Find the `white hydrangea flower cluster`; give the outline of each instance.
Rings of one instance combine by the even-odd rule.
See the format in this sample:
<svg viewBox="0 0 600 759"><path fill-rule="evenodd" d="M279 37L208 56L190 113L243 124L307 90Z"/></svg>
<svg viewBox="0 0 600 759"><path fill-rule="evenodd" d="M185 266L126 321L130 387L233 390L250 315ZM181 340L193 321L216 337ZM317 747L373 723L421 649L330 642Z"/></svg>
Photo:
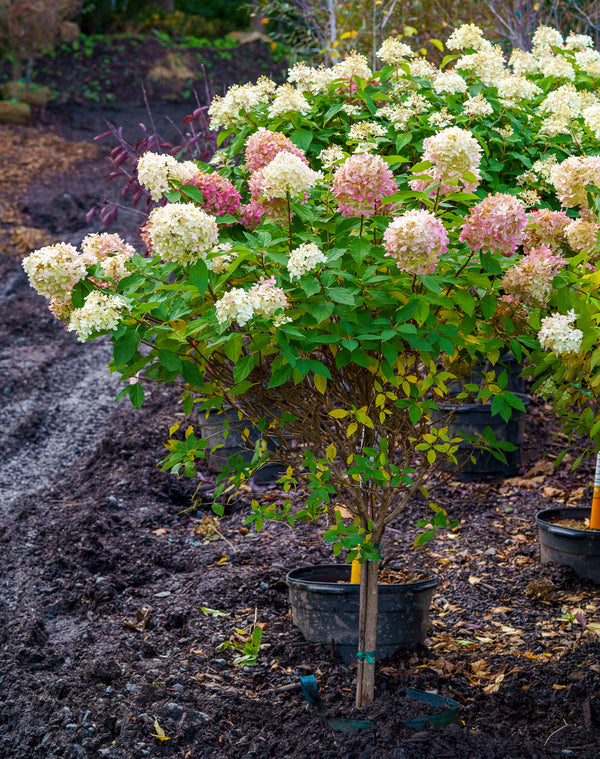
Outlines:
<svg viewBox="0 0 600 759"><path fill-rule="evenodd" d="M357 51L351 51L343 60L335 64L331 69L334 79L339 79L352 80L356 77L366 80L372 79L372 71L370 68L366 57Z"/></svg>
<svg viewBox="0 0 600 759"><path fill-rule="evenodd" d="M600 139L600 103L586 108L583 112L584 124L592 131L597 139Z"/></svg>
<svg viewBox="0 0 600 759"><path fill-rule="evenodd" d="M138 180L150 193L152 198L155 202L159 201L169 189L169 177L186 185L199 173L198 167L192 161L178 162L172 155L155 153L147 150L139 159L137 165Z"/></svg>
<svg viewBox="0 0 600 759"><path fill-rule="evenodd" d="M594 44L593 39L587 35L570 32L565 43L565 47L570 50L574 50L581 51L587 48L593 48Z"/></svg>
<svg viewBox="0 0 600 759"><path fill-rule="evenodd" d="M467 99L464 104L463 109L464 114L472 117L485 116L489 115L493 113L493 107L481 92L473 97Z"/></svg>
<svg viewBox="0 0 600 759"><path fill-rule="evenodd" d="M433 90L438 94L448 93L451 94L461 94L467 92L467 84L464 78L454 71L447 71L439 74L433 82Z"/></svg>
<svg viewBox="0 0 600 759"><path fill-rule="evenodd" d="M576 118L580 114L581 106L580 94L572 84L568 83L559 87L548 94L544 100L540 103L540 110L568 119Z"/></svg>
<svg viewBox="0 0 600 759"><path fill-rule="evenodd" d="M479 50L487 44L489 44L483 35L483 31L477 25L470 23L466 23L457 28L446 41L446 47L451 50L461 50L470 49Z"/></svg>
<svg viewBox="0 0 600 759"><path fill-rule="evenodd" d="M235 321L242 327L255 316L260 316L267 319L273 318L278 310L285 310L289 305L287 297L283 290L275 286L275 280L272 278L268 280L262 280L246 291L242 288L234 288L225 293L223 297L216 302L216 318L219 323L228 325ZM283 319L278 319L276 325L283 323Z"/></svg>
<svg viewBox="0 0 600 759"><path fill-rule="evenodd" d="M144 228L143 235L153 253L165 261L186 265L191 264L202 258L206 258L206 252L218 243L218 226L215 218L193 204L181 203L171 203L165 206L153 209Z"/></svg>
<svg viewBox="0 0 600 759"><path fill-rule="evenodd" d="M211 129L216 130L223 128L233 127L244 120L243 114L261 103L268 103L277 88L276 83L266 77L261 77L256 84L232 85L223 97L215 96L212 101L208 111Z"/></svg>
<svg viewBox="0 0 600 759"><path fill-rule="evenodd" d="M127 264L129 260L135 253L135 249L130 245L124 242L118 234L89 234L81 243L83 261L88 265L100 263L103 271L106 276L118 281L129 274Z"/></svg>
<svg viewBox="0 0 600 759"><path fill-rule="evenodd" d="M594 77L600 77L600 52L593 49L586 49L575 52L575 63L585 72Z"/></svg>
<svg viewBox="0 0 600 759"><path fill-rule="evenodd" d="M33 252L23 260L23 267L28 276L31 286L40 294L48 298L54 298L59 301L63 301L70 297L74 285L85 277L87 272L85 260L74 246L66 243L59 243L54 245L43 247Z"/></svg>
<svg viewBox="0 0 600 759"><path fill-rule="evenodd" d="M497 45L493 45L486 41L486 44L476 53L465 55L456 61L455 66L457 70L463 69L473 71L481 80L485 86L495 86L499 80L509 75L510 72L505 65L504 56L501 48Z"/></svg>
<svg viewBox="0 0 600 759"><path fill-rule="evenodd" d="M318 157L324 169L329 169L336 165L339 162L345 159L345 153L339 145L332 145L329 147L324 149L320 152Z"/></svg>
<svg viewBox="0 0 600 759"><path fill-rule="evenodd" d="M94 332L113 331L117 328L122 319L121 311L127 304L118 296L98 291L91 291L87 297L83 306L74 310L71 314L67 330L77 332L78 342L85 342Z"/></svg>
<svg viewBox="0 0 600 759"><path fill-rule="evenodd" d="M543 92L540 87L523 76L515 75L502 77L497 83L498 94L501 101L505 106L513 108L519 107L521 100L531 100Z"/></svg>
<svg viewBox="0 0 600 759"><path fill-rule="evenodd" d="M326 263L327 259L325 255L315 243L305 243L291 251L287 266L288 271L290 275L290 279L299 278L308 272L316 268L319 263Z"/></svg>
<svg viewBox="0 0 600 759"><path fill-rule="evenodd" d="M405 58L410 58L415 56L415 52L410 47L396 38L391 37L384 40L376 55L383 63L396 66L405 62Z"/></svg>
<svg viewBox="0 0 600 759"><path fill-rule="evenodd" d="M509 58L508 64L516 75L529 74L535 74L539 72L539 66L538 59L531 53L525 51L514 47Z"/></svg>
<svg viewBox="0 0 600 759"><path fill-rule="evenodd" d="M449 126L454 123L454 117L445 106L438 111L431 114L428 118L429 124L433 127L442 129Z"/></svg>
<svg viewBox="0 0 600 759"><path fill-rule="evenodd" d="M574 80L576 75L575 70L570 62L560 55L546 55L539 58L539 65L540 71L544 76L549 77L566 78L564 79Z"/></svg>
<svg viewBox="0 0 600 759"><path fill-rule="evenodd" d="M571 326L576 320L576 315L573 308L565 315L557 313L544 318L542 321L540 330L538 334L538 339L542 347L548 350L552 350L558 356L566 354L575 353L579 351L583 337L582 331Z"/></svg>
<svg viewBox="0 0 600 759"><path fill-rule="evenodd" d="M552 50L553 47L562 47L564 43L563 37L558 30L546 25L541 25L537 27L532 39L532 47L534 55L540 55Z"/></svg>
<svg viewBox="0 0 600 759"><path fill-rule="evenodd" d="M263 196L267 198L287 198L288 191L292 199L301 196L305 192L314 187L317 181L323 178L322 173L314 171L303 162L300 157L288 152L282 151L262 170Z"/></svg>
<svg viewBox="0 0 600 759"><path fill-rule="evenodd" d="M365 121L361 121L352 125L348 133L349 140L371 140L378 137L385 137L388 131L382 125L375 122Z"/></svg>
<svg viewBox="0 0 600 759"><path fill-rule="evenodd" d="M439 73L439 69L432 63L423 57L419 57L410 63L410 72L411 76L423 79L428 81L433 82Z"/></svg>
<svg viewBox="0 0 600 759"><path fill-rule="evenodd" d="M224 273L235 259L235 255L229 252L233 248L232 243L221 243L213 247L210 252L214 257L206 258L206 264L208 269L218 274Z"/></svg>
<svg viewBox="0 0 600 759"><path fill-rule="evenodd" d="M594 155L592 156L572 156L566 159L551 170L550 181L554 187L558 198L564 208L578 206L582 209L588 209L586 185L592 184L600 187L600 156Z"/></svg>
<svg viewBox="0 0 600 759"><path fill-rule="evenodd" d="M594 252L598 242L598 238L600 231L600 225L594 221L587 221L583 219L575 219L565 229L565 234L567 241L571 248L578 252L585 252L589 253Z"/></svg>
<svg viewBox="0 0 600 759"><path fill-rule="evenodd" d="M298 113L304 115L308 114L311 110L311 106L301 91L290 84L286 83L279 87L276 91L274 100L269 107L268 116L273 117L291 113Z"/></svg>
<svg viewBox="0 0 600 759"><path fill-rule="evenodd" d="M305 62L298 62L288 71L288 82L297 85L298 89L316 94L326 91L328 87L334 79L333 70L322 65L317 68L309 67Z"/></svg>

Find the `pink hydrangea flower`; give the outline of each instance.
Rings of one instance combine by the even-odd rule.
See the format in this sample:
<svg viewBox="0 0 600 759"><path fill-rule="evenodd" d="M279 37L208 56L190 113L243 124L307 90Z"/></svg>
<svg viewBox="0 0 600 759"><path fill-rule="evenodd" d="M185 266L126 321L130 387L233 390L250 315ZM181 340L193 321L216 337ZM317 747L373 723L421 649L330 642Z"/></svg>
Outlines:
<svg viewBox="0 0 600 759"><path fill-rule="evenodd" d="M308 165L308 162L303 152L286 136L283 133L271 131L261 127L259 130L250 136L246 144L245 159L246 157L246 165L249 171L254 172L264 167L272 161L279 152L288 152L298 156L302 161Z"/></svg>
<svg viewBox="0 0 600 759"><path fill-rule="evenodd" d="M459 238L460 242L466 242L473 251L481 250L487 253L499 253L503 256L508 257L512 256L523 241L527 224L527 215L521 202L512 195L497 193L489 196L472 208L467 217Z"/></svg>
<svg viewBox="0 0 600 759"><path fill-rule="evenodd" d="M434 271L440 257L447 252L449 238L446 230L441 221L428 211L424 210L409 210L401 216L395 218L387 228L384 234L384 246L388 255L396 259L398 268L409 273L425 275Z"/></svg>
<svg viewBox="0 0 600 759"><path fill-rule="evenodd" d="M201 207L208 213L215 216L219 216L229 214L234 215L239 213L241 197L239 192L231 182L217 173L211 173L199 172L189 183L199 189L202 193L204 201Z"/></svg>
<svg viewBox="0 0 600 759"><path fill-rule="evenodd" d="M571 220L564 211L553 211L549 209L538 209L528 213L528 221L523 241L524 250L526 251L543 246L546 246L555 251L559 250L565 238L565 229L570 224Z"/></svg>
<svg viewBox="0 0 600 759"><path fill-rule="evenodd" d="M517 297L525 304L533 307L546 304L552 291L552 281L560 269L568 262L559 255L555 255L548 247L544 246L531 250L520 262L505 272L502 281L502 285L507 294Z"/></svg>
<svg viewBox="0 0 600 759"><path fill-rule="evenodd" d="M364 216L368 217L383 209L381 201L385 197L394 193L397 188L391 171L381 157L373 154L366 153L352 155L338 167L333 178L333 192L338 202L338 210L346 217Z"/></svg>

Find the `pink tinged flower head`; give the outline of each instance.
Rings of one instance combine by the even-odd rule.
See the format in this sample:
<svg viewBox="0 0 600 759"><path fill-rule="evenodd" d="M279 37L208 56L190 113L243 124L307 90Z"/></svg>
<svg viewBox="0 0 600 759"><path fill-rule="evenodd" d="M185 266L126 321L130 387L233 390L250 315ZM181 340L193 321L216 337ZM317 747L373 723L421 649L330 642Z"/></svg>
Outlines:
<svg viewBox="0 0 600 759"><path fill-rule="evenodd" d="M100 233L87 235L83 240L81 244L83 258L86 264L91 265L101 262L110 256L121 256L129 258L135 254L135 249L127 243L117 234Z"/></svg>
<svg viewBox="0 0 600 759"><path fill-rule="evenodd" d="M471 209L467 217L459 238L460 242L466 242L473 251L481 250L487 253L496 253L508 257L512 256L523 241L527 224L527 215L521 201L512 195L497 193L487 197Z"/></svg>
<svg viewBox="0 0 600 759"><path fill-rule="evenodd" d="M439 190L443 194L460 191L473 192L477 187L481 179L478 171L481 159L482 150L480 144L470 131L457 127L449 127L423 141L424 151L421 160L430 162L433 167L422 176L418 175L409 182L411 189L432 194ZM468 175L474 175L470 179Z"/></svg>
<svg viewBox="0 0 600 759"><path fill-rule="evenodd" d="M265 209L262 204L252 198L250 203L242 205L240 208L240 221L243 226L248 229L253 230L260 224L261 220L265 214Z"/></svg>
<svg viewBox="0 0 600 759"><path fill-rule="evenodd" d="M241 197L239 192L231 182L217 173L212 173L200 172L188 183L195 186L202 192L203 198L202 208L209 214L216 216L220 216L228 214L235 215L239 212Z"/></svg>
<svg viewBox="0 0 600 759"><path fill-rule="evenodd" d="M569 208L577 206L587 209L588 205L587 196L587 185L592 184L600 187L600 155L590 156L571 156L551 169L550 180L556 191L557 197L564 208Z"/></svg>
<svg viewBox="0 0 600 759"><path fill-rule="evenodd" d="M364 216L368 217L383 210L382 205L382 199L394 193L397 189L392 173L383 159L377 155L368 153L354 154L344 161L336 170L333 179L333 192L338 202L338 209L343 216L349 217Z"/></svg>
<svg viewBox="0 0 600 759"><path fill-rule="evenodd" d="M246 144L245 159L246 157L246 165L249 171L253 172L263 168L273 160L278 153L283 152L287 152L297 156L308 166L308 162L303 152L286 136L280 132L274 132L261 127L257 132L253 133L249 138Z"/></svg>
<svg viewBox="0 0 600 759"><path fill-rule="evenodd" d="M572 308L567 314L562 314L556 313L544 318L541 324L541 328L538 334L538 339L542 348L553 351L558 356L566 354L575 353L579 351L583 337L582 331L571 326L576 320L575 312Z"/></svg>
<svg viewBox="0 0 600 759"><path fill-rule="evenodd" d="M546 305L552 290L552 281L561 268L568 262L559 255L555 255L548 247L542 246L541 248L533 249L514 266L505 272L502 281L502 285L506 293L520 299L524 304L532 307Z"/></svg>
<svg viewBox="0 0 600 759"><path fill-rule="evenodd" d="M526 252L535 248L545 246L555 251L560 250L565 238L565 233L566 227L572 222L564 211L553 211L549 209L537 209L527 214L528 220L523 241L523 247Z"/></svg>
<svg viewBox="0 0 600 759"><path fill-rule="evenodd" d="M425 275L433 272L441 256L447 252L449 238L446 230L441 221L428 211L424 210L409 210L401 216L395 218L386 229L383 240L387 254L395 259L400 270L415 274Z"/></svg>
<svg viewBox="0 0 600 759"><path fill-rule="evenodd" d="M87 272L85 260L75 247L66 243L59 243L55 245L43 247L33 252L23 260L23 267L28 276L31 286L42 295L64 301L70 298L72 289L77 282L85 278Z"/></svg>
<svg viewBox="0 0 600 759"><path fill-rule="evenodd" d="M571 248L576 251L582 253L595 253L599 241L600 227L597 222L580 219L575 220L570 220L565 232L566 239Z"/></svg>

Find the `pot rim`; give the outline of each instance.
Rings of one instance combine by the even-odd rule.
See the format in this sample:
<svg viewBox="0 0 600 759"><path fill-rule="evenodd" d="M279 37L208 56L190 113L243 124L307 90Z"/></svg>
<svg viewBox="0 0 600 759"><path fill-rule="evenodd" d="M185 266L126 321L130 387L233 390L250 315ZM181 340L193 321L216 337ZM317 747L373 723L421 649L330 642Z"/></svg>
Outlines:
<svg viewBox="0 0 600 759"><path fill-rule="evenodd" d="M588 538L595 533L588 530L579 529L556 524L548 520L554 517L573 518L575 519L589 517L591 513L591 507L552 507L536 512L535 519L537 526L553 534L563 535L575 538Z"/></svg>
<svg viewBox="0 0 600 759"><path fill-rule="evenodd" d="M347 568L348 580L350 573L351 564L320 564L318 565L308 565L290 570L286 576L286 584L299 590L312 588L334 594L345 594L359 589L359 585L346 582L328 582L296 576L311 570L316 570L320 572L331 570L336 571L344 570L344 575ZM437 578L430 570L421 570L415 569L414 571L428 576L416 581L407 583L378 583L378 592L390 592L390 589L404 588L408 590L418 590L436 587L438 583Z"/></svg>

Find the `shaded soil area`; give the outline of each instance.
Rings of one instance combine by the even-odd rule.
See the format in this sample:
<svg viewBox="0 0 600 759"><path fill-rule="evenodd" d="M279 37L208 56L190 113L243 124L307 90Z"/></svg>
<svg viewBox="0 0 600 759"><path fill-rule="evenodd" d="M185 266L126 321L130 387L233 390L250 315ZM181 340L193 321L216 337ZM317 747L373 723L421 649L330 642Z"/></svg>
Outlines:
<svg viewBox="0 0 600 759"><path fill-rule="evenodd" d="M180 759L285 759L472 757L591 758L600 754L599 588L557 564L542 565L533 515L546 505L590 503L592 471L587 464L571 474L568 460L555 471L551 464L564 442L548 409L532 400L526 419L522 471L508 480L464 483L451 478L439 487L434 497L460 524L417 551L410 547L418 532L414 522L428 516L426 504L417 500L392 526L383 549L385 564L428 570L437 576L426 643L416 651L401 651L377 664L377 701L361 713L352 707L356 665L337 662L329 647L306 642L292 623L285 577L290 568L333 561L330 550L319 538L324 525L300 527L295 533L276 523L258 534L243 525L252 498L277 498L276 485L252 486L242 492L217 522L209 516L214 476L206 470L199 483L173 477L158 469L169 427L181 417L176 395L169 389L155 388L140 411L113 401L117 383L105 367L111 353L108 341L79 346L27 284L19 259L42 238L77 241L90 231L100 231L97 220L85 221L86 210L120 188L103 180L111 169L107 148L92 143L98 121L104 116L135 131L140 112L118 98L97 110L71 100L36 115L33 127L2 130L3 163L13 171L13 183L0 184L0 520L0 756L15 759L170 757ZM448 696L459 703L458 722L440 727L409 728L405 721L436 710L405 695L406 687ZM262 646L255 666L239 667L233 661L256 625L262 626ZM309 707L300 689L300 676L314 674L324 703L321 711ZM161 127L169 128L168 116L182 129L172 103L158 98L149 103ZM370 720L374 725L346 732L331 726L330 718ZM123 214L118 229L132 240L138 221ZM238 70L251 71L252 60L237 55ZM198 509L191 510L197 486Z"/></svg>

